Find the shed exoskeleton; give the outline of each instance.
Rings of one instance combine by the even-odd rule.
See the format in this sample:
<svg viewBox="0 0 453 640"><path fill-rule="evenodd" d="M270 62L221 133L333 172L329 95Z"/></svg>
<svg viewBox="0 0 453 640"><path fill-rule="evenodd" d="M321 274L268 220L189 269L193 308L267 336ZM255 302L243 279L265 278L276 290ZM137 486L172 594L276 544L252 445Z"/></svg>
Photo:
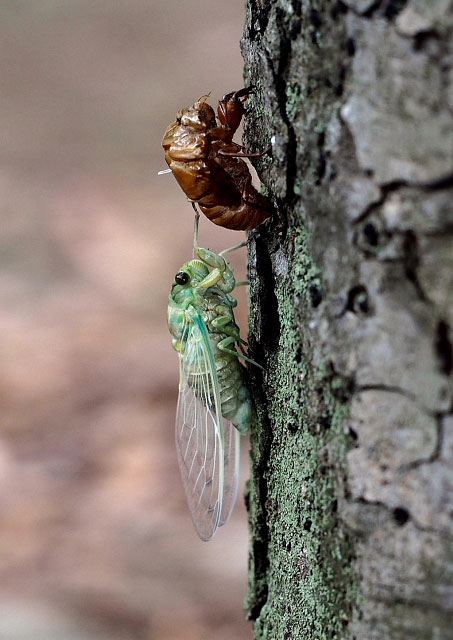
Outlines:
<svg viewBox="0 0 453 640"><path fill-rule="evenodd" d="M234 230L252 230L272 214L272 207L268 199L253 187L251 174L247 165L241 157L259 157L268 152L247 154L241 145L233 142L233 137L245 113L244 102L255 87L249 87L238 91L227 94L219 101L217 122L214 110L207 102L208 96L202 96L193 105L178 112L176 119L166 130L162 143L166 161L176 179L190 201L198 205L201 211L215 224Z"/></svg>

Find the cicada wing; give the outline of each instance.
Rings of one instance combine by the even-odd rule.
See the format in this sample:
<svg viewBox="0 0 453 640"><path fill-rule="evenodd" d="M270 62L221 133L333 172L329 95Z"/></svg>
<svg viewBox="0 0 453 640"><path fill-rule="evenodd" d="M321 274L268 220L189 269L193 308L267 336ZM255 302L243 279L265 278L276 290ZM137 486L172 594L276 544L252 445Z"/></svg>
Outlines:
<svg viewBox="0 0 453 640"><path fill-rule="evenodd" d="M196 530L201 539L206 541L212 538L221 522L221 517L224 512L225 436L224 420L221 414L219 384L215 366L215 361L207 330L202 318L198 317L195 323L187 331L184 351L180 355L180 380L176 427L176 443L181 476L192 518ZM231 448L230 439L227 446Z"/></svg>
<svg viewBox="0 0 453 640"><path fill-rule="evenodd" d="M229 519L234 507L237 497L239 483L240 469L240 433L232 424L229 420L224 420L224 485L222 507L218 526L223 526Z"/></svg>

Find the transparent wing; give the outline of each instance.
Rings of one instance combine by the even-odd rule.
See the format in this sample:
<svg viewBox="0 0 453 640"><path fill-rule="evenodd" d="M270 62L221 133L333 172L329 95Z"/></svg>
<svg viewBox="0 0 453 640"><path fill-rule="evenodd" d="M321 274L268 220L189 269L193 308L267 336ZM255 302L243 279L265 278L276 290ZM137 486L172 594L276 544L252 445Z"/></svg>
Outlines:
<svg viewBox="0 0 453 640"><path fill-rule="evenodd" d="M240 433L232 424L229 420L224 420L225 429L224 460L224 486L222 507L218 526L223 526L228 520L233 510L237 497L239 481L240 463Z"/></svg>
<svg viewBox="0 0 453 640"><path fill-rule="evenodd" d="M195 528L202 541L211 539L218 527L226 522L233 508L237 492L239 464L239 434L229 421L225 421L221 414L220 392L214 357L207 329L200 316L188 331L185 350L180 355L180 380L178 406L176 424L176 440L178 459L182 480Z"/></svg>

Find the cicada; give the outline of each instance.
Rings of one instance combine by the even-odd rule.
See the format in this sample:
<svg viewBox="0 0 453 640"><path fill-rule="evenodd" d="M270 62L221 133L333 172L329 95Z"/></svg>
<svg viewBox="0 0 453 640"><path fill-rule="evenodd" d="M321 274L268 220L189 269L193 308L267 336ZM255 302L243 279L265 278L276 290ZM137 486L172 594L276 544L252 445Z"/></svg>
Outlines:
<svg viewBox="0 0 453 640"><path fill-rule="evenodd" d="M185 263L176 274L170 296L168 310L168 325L173 338L173 346L179 352L180 366L179 395L176 422L176 442L179 465L183 484L196 532L202 540L210 540L218 528L226 523L232 512L237 495L239 471L240 435L249 431L254 411L251 397L244 378L245 370L239 358L258 364L236 349L244 344L233 311L238 302L231 294L236 284L233 270L222 255L201 247L195 247L197 258Z"/></svg>
<svg viewBox="0 0 453 640"><path fill-rule="evenodd" d="M242 146L232 141L233 137L242 119L244 112L244 101L255 88L249 87L226 95L219 101L217 122L214 110L207 102L208 96L202 96L193 105L178 112L175 120L166 130L162 143L165 153L165 159L174 176L190 201L197 204L202 212L215 224L234 230L250 230L257 226L271 215L272 209L270 202L253 187L249 168L241 157L258 157L268 152L246 154Z"/></svg>

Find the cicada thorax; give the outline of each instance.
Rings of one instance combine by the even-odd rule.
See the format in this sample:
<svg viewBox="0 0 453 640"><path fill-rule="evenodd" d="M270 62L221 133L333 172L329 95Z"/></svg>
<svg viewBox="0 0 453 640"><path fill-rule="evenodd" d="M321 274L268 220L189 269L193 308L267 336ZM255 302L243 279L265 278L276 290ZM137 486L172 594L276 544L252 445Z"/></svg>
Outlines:
<svg viewBox="0 0 453 640"><path fill-rule="evenodd" d="M219 124L216 120L213 109L206 103L206 95L189 108L181 110L177 115L177 120L168 127L162 143L165 151L165 159L182 189L191 201L198 204L202 212L215 224L231 229L240 230L251 230L271 215L271 206L268 200L253 187L250 171L246 163L241 158L222 154L240 153L243 149L231 140L241 120L244 110L243 103L238 99L250 93L248 89L228 94L219 103Z"/></svg>

